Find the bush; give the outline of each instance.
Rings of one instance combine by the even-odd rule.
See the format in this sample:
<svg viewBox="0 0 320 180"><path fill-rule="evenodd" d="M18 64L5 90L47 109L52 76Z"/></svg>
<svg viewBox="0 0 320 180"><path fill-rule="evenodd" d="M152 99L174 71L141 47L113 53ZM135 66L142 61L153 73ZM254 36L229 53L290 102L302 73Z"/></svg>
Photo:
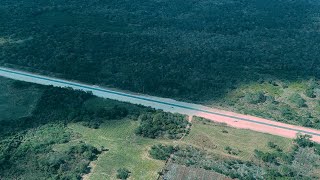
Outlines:
<svg viewBox="0 0 320 180"><path fill-rule="evenodd" d="M309 135L302 135L300 133L294 141L299 147L304 147L302 148L307 147L313 147L314 145L314 143L310 140L311 136Z"/></svg>
<svg viewBox="0 0 320 180"><path fill-rule="evenodd" d="M289 97L290 102L292 103L298 107L304 107L306 106L305 102L307 102L298 94L296 93L294 94Z"/></svg>
<svg viewBox="0 0 320 180"><path fill-rule="evenodd" d="M129 178L131 172L127 169L125 168L121 168L117 170L117 178L119 179L123 179L124 180L128 178Z"/></svg>
<svg viewBox="0 0 320 180"><path fill-rule="evenodd" d="M187 129L186 128L189 123L183 115L167 113L159 111L158 111L154 113L148 113L142 114L139 118L140 122L140 126L136 129L135 133L142 136L152 138L163 137L167 137L171 139L178 139L182 137L183 133L187 133Z"/></svg>
<svg viewBox="0 0 320 180"><path fill-rule="evenodd" d="M228 154L234 155L238 155L241 151L237 149L233 148L230 147L230 146L226 146L228 147L225 147L225 151L226 150Z"/></svg>
<svg viewBox="0 0 320 180"><path fill-rule="evenodd" d="M152 158L160 160L167 160L173 152L175 152L176 149L172 146L168 146L159 144L157 145L152 146L150 152L149 150L149 154L150 154Z"/></svg>
<svg viewBox="0 0 320 180"><path fill-rule="evenodd" d="M304 94L308 97L311 98L315 98L316 97L314 93L314 89L312 88L308 88L306 89Z"/></svg>
<svg viewBox="0 0 320 180"><path fill-rule="evenodd" d="M253 104L264 103L266 101L266 97L263 92L259 91L260 92L250 93L246 94L244 98L246 102L251 103L249 104Z"/></svg>

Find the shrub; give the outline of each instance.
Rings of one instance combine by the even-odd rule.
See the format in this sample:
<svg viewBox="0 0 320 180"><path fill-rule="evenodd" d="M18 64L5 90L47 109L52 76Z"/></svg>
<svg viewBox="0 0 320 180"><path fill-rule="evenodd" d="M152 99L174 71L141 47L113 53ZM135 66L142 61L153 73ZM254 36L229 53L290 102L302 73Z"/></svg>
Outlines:
<svg viewBox="0 0 320 180"><path fill-rule="evenodd" d="M264 103L266 101L266 97L263 92L259 91L260 92L250 93L246 94L244 98L246 102L251 103L249 104L253 104Z"/></svg>
<svg viewBox="0 0 320 180"><path fill-rule="evenodd" d="M142 136L152 138L163 137L167 137L171 139L178 139L182 137L183 133L187 133L187 129L186 128L189 123L183 115L167 113L159 111L158 111L154 113L148 113L142 114L139 118L140 122L140 126L135 130L135 133Z"/></svg>
<svg viewBox="0 0 320 180"><path fill-rule="evenodd" d="M298 94L296 93L292 95L289 97L290 102L294 104L298 107L304 107L306 106L305 102L307 102Z"/></svg>
<svg viewBox="0 0 320 180"><path fill-rule="evenodd" d="M168 146L159 144L157 145L152 146L150 152L149 150L149 154L150 154L152 158L160 160L167 160L170 156L175 150L176 149L172 146Z"/></svg>
<svg viewBox="0 0 320 180"><path fill-rule="evenodd" d="M314 89L312 88L308 88L306 89L304 94L308 97L311 98L315 98L316 97L314 93Z"/></svg>
<svg viewBox="0 0 320 180"><path fill-rule="evenodd" d="M314 145L314 143L310 140L311 136L309 135L302 135L300 133L294 141L299 147L304 147L302 148L307 147L313 147Z"/></svg>
<svg viewBox="0 0 320 180"><path fill-rule="evenodd" d="M119 179L123 179L124 180L128 178L129 178L131 172L127 169L125 168L121 168L117 170L117 178Z"/></svg>
<svg viewBox="0 0 320 180"><path fill-rule="evenodd" d="M228 154L234 155L238 155L240 152L240 150L233 148L230 147L230 146L226 146L228 147L225 147L225 151L226 150Z"/></svg>

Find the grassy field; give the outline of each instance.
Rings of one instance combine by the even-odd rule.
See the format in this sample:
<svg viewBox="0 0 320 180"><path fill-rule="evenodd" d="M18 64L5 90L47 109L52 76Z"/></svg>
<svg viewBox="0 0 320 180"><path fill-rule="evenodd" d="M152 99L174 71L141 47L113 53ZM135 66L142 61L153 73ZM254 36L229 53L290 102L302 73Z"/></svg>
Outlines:
<svg viewBox="0 0 320 180"><path fill-rule="evenodd" d="M18 82L16 81L11 80L1 77L0 78L0 121L2 120L11 119L15 119L26 116L30 115L31 112L36 104L42 93L41 89L37 88L31 87L20 89L16 89L12 87L14 82Z"/></svg>
<svg viewBox="0 0 320 180"><path fill-rule="evenodd" d="M285 150L289 150L292 144L292 140L280 137L248 130L237 129L214 123L194 119L190 134L182 141L178 141L159 139L151 139L139 137L134 134L134 130L138 126L138 122L127 119L125 120L109 121L101 126L99 129L91 129L78 124L70 124L68 127L75 133L81 136L81 140L98 148L102 146L110 150L105 152L99 156L98 160L92 163L93 170L88 177L93 180L106 179L115 179L116 175L116 170L120 168L127 168L132 172L131 179L156 179L160 170L165 166L164 161L155 160L149 157L148 151L151 146L158 143L177 145L192 145L201 149L222 157L234 158L249 161L254 159L254 150L256 149L267 152L271 149L267 146L268 142L273 142ZM170 176L174 176L178 172L187 176L189 171L193 173L197 172L205 177L212 173L202 170L188 169L175 165L176 167ZM225 149L228 146L237 149L240 153L237 155L229 155Z"/></svg>
<svg viewBox="0 0 320 180"><path fill-rule="evenodd" d="M267 145L268 142L273 142L278 145L285 150L289 150L292 144L292 140L285 138L277 136L256 132L249 130L238 129L210 122L208 122L205 120L193 119L191 131L189 135L185 137L184 142L188 144L191 144L201 149L217 154L224 156L231 156L243 160L252 160L254 157L254 150L257 149L263 151L269 151L270 149ZM228 146L239 151L238 155L229 155L225 149Z"/></svg>
<svg viewBox="0 0 320 180"><path fill-rule="evenodd" d="M168 143L168 141L162 140L156 140L139 137L134 134L134 129L138 126L138 122L129 120L122 120L120 121L110 121L101 126L99 129L90 129L78 124L70 124L69 127L75 133L81 134L82 138L81 139L86 142L97 147L103 146L109 149L109 151L100 155L98 159L94 164L94 168L92 174L90 174L90 179L94 180L107 179L116 179L116 170L120 168L126 168L130 170L132 179L156 179L158 175L157 172L160 172L165 162L156 160L150 158L148 154L149 147L158 143Z"/></svg>

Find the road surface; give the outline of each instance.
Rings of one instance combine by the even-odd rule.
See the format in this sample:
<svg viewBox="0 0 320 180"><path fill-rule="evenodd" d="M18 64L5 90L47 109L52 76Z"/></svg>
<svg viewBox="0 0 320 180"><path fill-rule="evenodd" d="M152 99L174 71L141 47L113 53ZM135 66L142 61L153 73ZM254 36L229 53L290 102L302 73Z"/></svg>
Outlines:
<svg viewBox="0 0 320 180"><path fill-rule="evenodd" d="M160 109L168 112L185 114L191 116L199 116L217 122L225 123L233 127L252 130L271 134L291 138L295 138L297 133L313 135L312 140L320 143L320 130L317 130L303 127L286 124L265 119L252 116L244 115L232 112L215 109L200 105L178 101L171 99L145 95L129 93L111 89L71 81L39 75L31 73L2 67L0 67L0 76L22 81L30 82L45 85L52 85L58 87L70 87L74 89L86 91L91 91L94 95L105 98L147 106L157 109Z"/></svg>

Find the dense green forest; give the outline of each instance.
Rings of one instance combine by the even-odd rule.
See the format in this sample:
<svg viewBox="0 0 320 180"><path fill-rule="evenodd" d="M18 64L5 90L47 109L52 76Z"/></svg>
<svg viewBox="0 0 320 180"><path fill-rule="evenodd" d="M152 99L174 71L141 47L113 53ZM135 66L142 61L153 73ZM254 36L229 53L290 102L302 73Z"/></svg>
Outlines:
<svg viewBox="0 0 320 180"><path fill-rule="evenodd" d="M319 32L320 22L320 2L315 0L217 0L161 1L151 0L143 1L103 0L81 1L67 0L43 1L1 0L0 5L0 65L28 70L40 73L128 90L201 103L223 107L230 107L237 111L310 127L317 127L318 119L308 118L308 113L316 117L315 110L319 109L320 101L309 107L311 112L304 113L294 109L288 103L280 101L280 111L276 109L269 99L275 98L275 103L279 102L277 98L264 91L264 83L269 82L277 89L293 82L313 79L318 83L320 76L319 56L320 38ZM242 84L260 83L263 91L246 91L247 96L244 100L250 105L241 103L242 96L229 97L230 93L242 91ZM308 97L320 96L320 87L302 90L307 91ZM303 98L291 101L304 106ZM98 126L99 122L89 122L90 126ZM262 105L258 107L252 104Z"/></svg>
<svg viewBox="0 0 320 180"><path fill-rule="evenodd" d="M320 129L320 50L320 2L316 0L164 0L139 0L135 1L115 0L54 0L48 1L26 0L0 0L0 65L95 84L211 105L293 124ZM309 141L307 137L300 136L293 143L293 148L287 151L278 144L272 142L268 143L269 150L254 150L255 158L251 161L239 160L242 151L232 146L223 146L223 152L230 156L230 160L222 159L201 147L185 146L174 146L167 142L149 147L150 139L161 142L169 139L178 139L189 132L186 128L190 125L184 117L147 108L114 101L103 102L89 92L75 91L0 79L0 179L79 179L90 170L89 164L110 147L98 147L83 141L81 135L72 131L68 126L72 123L96 132L102 127L114 126L115 122L126 122L134 130L128 145L132 157L147 158L131 149L149 150L151 158L166 160L173 154L172 164L219 173L226 176L242 179L276 178L317 179L319 166L319 145ZM121 166L113 177L135 177L138 171L132 171L132 167ZM165 178L172 170L169 163L167 171L162 174ZM113 141L107 141L108 146Z"/></svg>
<svg viewBox="0 0 320 180"><path fill-rule="evenodd" d="M28 68L33 71L48 73L52 72L63 77L93 83L97 83L128 90L196 101L209 100L215 99L242 83L268 78L274 78L284 80L294 80L298 78L320 77L319 54L320 39L319 30L319 1L311 0L194 0L157 1L155 0L137 1L112 0L108 1L95 0L89 1L81 0L29 1L15 0L1 0L0 5L0 47L0 61L2 65Z"/></svg>

